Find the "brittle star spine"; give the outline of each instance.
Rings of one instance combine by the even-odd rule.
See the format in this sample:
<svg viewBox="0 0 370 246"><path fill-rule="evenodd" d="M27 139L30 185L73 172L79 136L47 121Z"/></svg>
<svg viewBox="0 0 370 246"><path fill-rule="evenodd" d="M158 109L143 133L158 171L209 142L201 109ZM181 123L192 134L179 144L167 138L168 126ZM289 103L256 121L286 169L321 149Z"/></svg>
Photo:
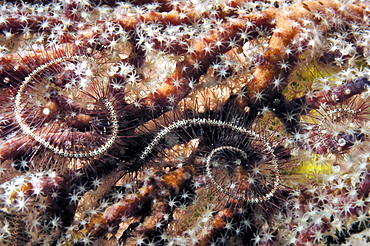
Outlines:
<svg viewBox="0 0 370 246"><path fill-rule="evenodd" d="M326 120L333 116L335 117L331 120L334 121L340 120L344 118L350 118L351 116L355 118L356 118L358 114L358 112L354 110L345 108L337 108L339 109L335 109L331 110L322 116L320 121L318 123L318 135L320 140L325 146L329 151L330 147L328 146L323 138L323 134L327 133L323 130L323 125ZM338 114L336 117L335 114Z"/></svg>
<svg viewBox="0 0 370 246"><path fill-rule="evenodd" d="M114 143L117 138L118 132L119 131L117 115L113 105L108 99L103 97L99 99L101 101L108 112L112 127L112 132L107 140L100 146L96 149L88 152L82 153L76 153L63 150L54 146L44 139L33 130L29 126L22 118L22 113L23 107L21 102L21 98L25 90L28 85L36 75L48 68L56 64L68 61L77 61L86 60L94 62L94 59L86 56L74 55L76 56L69 56L61 57L44 64L40 66L34 70L24 79L19 88L16 94L14 103L15 105L14 112L14 116L16 121L22 130L25 134L30 136L46 148L50 150L56 154L64 157L75 158L87 158L97 156L102 154L106 152Z"/></svg>
<svg viewBox="0 0 370 246"><path fill-rule="evenodd" d="M258 196L244 197L238 196L233 194L221 187L213 177L211 173L211 159L215 152L221 150L227 149L236 151L242 153L243 157L247 155L244 151L232 146L222 146L212 150L212 151L207 157L206 165L207 173L206 175L219 191L235 199L243 202L254 203L258 203L266 201L270 199L274 195L277 190L280 183L280 179L279 166L277 158L271 145L266 139L266 138L255 132L233 124L231 123L213 119L197 118L191 118L177 121L171 124L167 127L161 130L153 140L149 144L144 150L140 156L140 160L143 161L152 151L155 145L157 145L162 138L173 130L191 125L195 126L199 125L203 125L221 127L228 128L235 131L252 136L253 138L262 142L265 148L264 150L268 152L271 155L272 171L274 174L274 179L272 187L270 191L265 194Z"/></svg>

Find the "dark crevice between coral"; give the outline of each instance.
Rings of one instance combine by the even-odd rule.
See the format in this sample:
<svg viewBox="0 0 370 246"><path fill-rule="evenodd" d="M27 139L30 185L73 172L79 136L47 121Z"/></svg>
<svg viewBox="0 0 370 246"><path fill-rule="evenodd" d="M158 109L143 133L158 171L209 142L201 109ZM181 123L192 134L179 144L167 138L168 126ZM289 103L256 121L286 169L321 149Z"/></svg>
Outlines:
<svg viewBox="0 0 370 246"><path fill-rule="evenodd" d="M348 239L356 234L360 233L369 228L370 228L370 221L368 218L366 221L362 222L356 222L352 224L347 228L343 228L342 230L336 230L334 236L326 236L324 240L325 244L328 245L340 245L348 242ZM370 235L364 235L365 238L366 236L366 242L370 243Z"/></svg>

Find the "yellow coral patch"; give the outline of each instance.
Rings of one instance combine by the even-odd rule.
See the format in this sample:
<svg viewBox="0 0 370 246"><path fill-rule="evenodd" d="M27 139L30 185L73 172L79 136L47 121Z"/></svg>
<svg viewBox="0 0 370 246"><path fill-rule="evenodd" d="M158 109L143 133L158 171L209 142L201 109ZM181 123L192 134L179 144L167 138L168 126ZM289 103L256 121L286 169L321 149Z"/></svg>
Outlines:
<svg viewBox="0 0 370 246"><path fill-rule="evenodd" d="M332 164L330 160L327 157L316 154L311 154L311 155L304 159L296 169L297 173L303 174L306 178L313 178L317 175L324 174L329 174L333 172L332 168Z"/></svg>

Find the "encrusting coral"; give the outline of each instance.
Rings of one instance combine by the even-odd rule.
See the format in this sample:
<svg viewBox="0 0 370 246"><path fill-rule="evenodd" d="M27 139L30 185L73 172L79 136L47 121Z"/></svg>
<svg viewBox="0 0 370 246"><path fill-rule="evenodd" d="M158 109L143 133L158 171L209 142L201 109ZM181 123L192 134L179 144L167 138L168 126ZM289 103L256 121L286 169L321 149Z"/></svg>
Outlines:
<svg viewBox="0 0 370 246"><path fill-rule="evenodd" d="M364 1L244 1L240 0L210 1L139 1L112 1L56 0L51 2L33 1L3 1L0 5L0 219L0 245L309 245L338 245L365 244L369 242L370 219L368 205L370 201L369 148L370 2Z"/></svg>

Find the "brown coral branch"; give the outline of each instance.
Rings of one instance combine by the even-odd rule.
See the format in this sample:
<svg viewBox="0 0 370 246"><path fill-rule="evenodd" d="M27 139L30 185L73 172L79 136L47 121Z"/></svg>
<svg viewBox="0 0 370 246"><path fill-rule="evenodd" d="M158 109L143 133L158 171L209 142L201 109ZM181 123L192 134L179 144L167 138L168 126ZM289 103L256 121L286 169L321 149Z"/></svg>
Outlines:
<svg viewBox="0 0 370 246"><path fill-rule="evenodd" d="M8 160L15 159L20 156L33 150L40 148L40 144L34 140L31 136L26 135L21 137L16 138L12 138L8 140L2 141L0 145L0 156L2 161ZM47 140L57 146L62 145L68 138L69 140L84 139L82 140L92 143L95 139L99 139L101 137L95 132L65 132L59 133L55 126L52 126L37 130L37 132L42 135L44 139L49 139Z"/></svg>
<svg viewBox="0 0 370 246"><path fill-rule="evenodd" d="M263 61L259 63L253 74L253 79L242 89L247 93L246 98L250 98L255 100L257 93L263 93L268 97L275 94L274 84L272 83L275 78L280 78L283 82L279 90L285 88L287 82L285 79L294 68L299 59L299 55L309 48L309 38L299 38L299 35L303 34L307 28L307 24L315 26L316 32L323 33L336 28L342 27L335 22L338 20L345 22L362 22L364 17L369 15L366 9L354 4L345 4L334 1L322 0L324 1L311 1L295 4L288 7L287 11L277 11L275 19L276 26L273 34L270 39L268 47L264 54ZM291 45L293 49L291 54L285 53ZM287 68L283 67L283 63L288 64ZM254 105L253 101L248 103Z"/></svg>
<svg viewBox="0 0 370 246"><path fill-rule="evenodd" d="M209 226L210 230L206 232L202 231L197 237L198 241L195 245L200 246L204 246L209 245L209 244L215 236L219 236L220 232L224 232L226 227L226 223L229 221L232 221L232 219L235 215L235 211L233 211L229 208L225 208L225 209L218 211L214 217L213 217Z"/></svg>
<svg viewBox="0 0 370 246"><path fill-rule="evenodd" d="M238 18L231 22L227 22L220 27L220 30L212 30L209 34L202 38L190 39L185 46L194 48L192 52L185 53L185 56L183 60L177 64L175 70L170 77L166 78L164 82L156 91L142 100L143 104L147 106L152 105L159 105L161 110L167 107L171 107L175 105L191 91L190 82L195 83L199 80L199 77L205 73L212 62L216 61L216 58L233 48L228 45L231 39L241 40L240 36L242 31L250 32L251 38L258 36L256 29L268 29L272 27L271 23L275 14L275 9L270 9L262 13L252 13L243 17ZM180 47L180 54L185 51L185 47ZM204 47L209 47L211 47L211 51L204 50ZM237 44L243 45L242 40ZM179 50L175 50L175 54L179 52ZM221 43L223 45L217 45L217 43ZM169 98L173 98L173 100L168 100Z"/></svg>
<svg viewBox="0 0 370 246"><path fill-rule="evenodd" d="M165 198L169 196L173 196L186 185L188 185L194 171L193 167L189 166L184 166L184 167L173 171L163 176L161 180L157 180L151 179L145 182L144 185L133 194L127 195L118 202L107 208L102 214L98 214L92 217L90 222L83 231L77 232L77 234L88 234L95 237L100 235L106 232L108 226L113 227L117 227L121 221L121 217L140 217L143 213L142 209L153 203L153 200L159 198L158 203L162 205ZM161 211L159 216L157 212L146 218L145 223L140 227L142 233L149 233L154 227L146 227L145 225L153 225L153 223L157 223L170 208L156 205L151 205L159 211ZM163 187L167 187L159 193L159 192Z"/></svg>
<svg viewBox="0 0 370 246"><path fill-rule="evenodd" d="M336 105L344 103L348 99L365 91L366 91L370 83L369 79L366 77L357 78L349 81L344 84L337 87L331 90L324 90L316 92L312 97L305 97L305 103L309 109L318 109L322 105Z"/></svg>
<svg viewBox="0 0 370 246"><path fill-rule="evenodd" d="M15 53L7 54L0 57L1 70L0 71L0 78L4 82L0 84L3 86L9 84L13 85L18 85L24 78L26 76L39 66L46 63L61 57L74 55L84 53L86 53L86 47L80 47L75 45L71 43L67 43L49 48L36 48L31 51L22 51ZM7 76L9 78L4 81Z"/></svg>

